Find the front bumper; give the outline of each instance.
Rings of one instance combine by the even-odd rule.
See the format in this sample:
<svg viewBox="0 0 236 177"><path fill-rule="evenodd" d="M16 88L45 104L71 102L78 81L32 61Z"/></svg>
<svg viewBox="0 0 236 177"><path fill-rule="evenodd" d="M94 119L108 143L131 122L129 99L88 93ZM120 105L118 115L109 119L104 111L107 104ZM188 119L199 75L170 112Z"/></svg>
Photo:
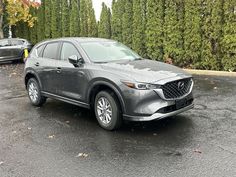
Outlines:
<svg viewBox="0 0 236 177"><path fill-rule="evenodd" d="M123 115L123 117L125 120L134 121L146 121L159 120L164 118L173 116L188 110L193 108L194 106L193 102L192 104L189 105L185 107L172 112L166 113L154 113L153 115L147 116L137 116Z"/></svg>

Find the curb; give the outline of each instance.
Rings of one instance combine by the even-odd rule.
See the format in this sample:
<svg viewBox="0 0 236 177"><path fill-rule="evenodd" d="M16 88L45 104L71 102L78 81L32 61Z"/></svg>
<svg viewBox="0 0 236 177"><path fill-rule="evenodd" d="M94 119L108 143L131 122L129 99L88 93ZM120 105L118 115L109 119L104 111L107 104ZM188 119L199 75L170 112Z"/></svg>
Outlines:
<svg viewBox="0 0 236 177"><path fill-rule="evenodd" d="M198 75L202 75L217 76L225 76L232 77L236 77L236 72L232 72L220 71L204 70L199 70L189 69L185 69L183 70L191 74Z"/></svg>

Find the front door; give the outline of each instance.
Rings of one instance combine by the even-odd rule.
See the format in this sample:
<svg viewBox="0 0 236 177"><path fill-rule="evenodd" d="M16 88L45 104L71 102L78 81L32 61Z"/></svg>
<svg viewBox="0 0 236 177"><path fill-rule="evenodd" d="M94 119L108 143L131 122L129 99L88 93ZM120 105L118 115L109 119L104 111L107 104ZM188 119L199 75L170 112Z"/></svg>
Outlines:
<svg viewBox="0 0 236 177"><path fill-rule="evenodd" d="M67 42L63 42L61 49L61 54L58 61L57 68L57 87L58 95L61 96L79 101L84 101L83 88L83 84L87 81L86 77L85 70L84 66L75 67L70 63L69 62L68 58L73 55L75 55L79 57L77 58L81 58L81 56L76 47L71 43Z"/></svg>

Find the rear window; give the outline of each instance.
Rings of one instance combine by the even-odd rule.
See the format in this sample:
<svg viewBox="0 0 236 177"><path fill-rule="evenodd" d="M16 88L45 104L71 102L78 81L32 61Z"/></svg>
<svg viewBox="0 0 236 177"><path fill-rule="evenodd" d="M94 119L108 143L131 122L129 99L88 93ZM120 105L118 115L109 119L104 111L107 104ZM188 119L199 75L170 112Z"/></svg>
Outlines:
<svg viewBox="0 0 236 177"><path fill-rule="evenodd" d="M0 40L0 47L9 46L10 45L8 40Z"/></svg>
<svg viewBox="0 0 236 177"><path fill-rule="evenodd" d="M55 42L56 43L51 43L47 44L44 50L43 54L43 58L55 59L57 58L57 54L58 46L59 43Z"/></svg>

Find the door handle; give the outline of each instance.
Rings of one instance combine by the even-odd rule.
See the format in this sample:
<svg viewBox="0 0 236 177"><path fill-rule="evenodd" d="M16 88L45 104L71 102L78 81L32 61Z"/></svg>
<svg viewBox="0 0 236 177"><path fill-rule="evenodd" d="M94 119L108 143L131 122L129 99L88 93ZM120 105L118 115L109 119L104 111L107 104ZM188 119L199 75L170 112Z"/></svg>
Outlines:
<svg viewBox="0 0 236 177"><path fill-rule="evenodd" d="M35 65L36 66L38 67L39 66L39 62L36 62Z"/></svg>
<svg viewBox="0 0 236 177"><path fill-rule="evenodd" d="M57 73L61 73L61 67L57 67L57 71L56 69Z"/></svg>

